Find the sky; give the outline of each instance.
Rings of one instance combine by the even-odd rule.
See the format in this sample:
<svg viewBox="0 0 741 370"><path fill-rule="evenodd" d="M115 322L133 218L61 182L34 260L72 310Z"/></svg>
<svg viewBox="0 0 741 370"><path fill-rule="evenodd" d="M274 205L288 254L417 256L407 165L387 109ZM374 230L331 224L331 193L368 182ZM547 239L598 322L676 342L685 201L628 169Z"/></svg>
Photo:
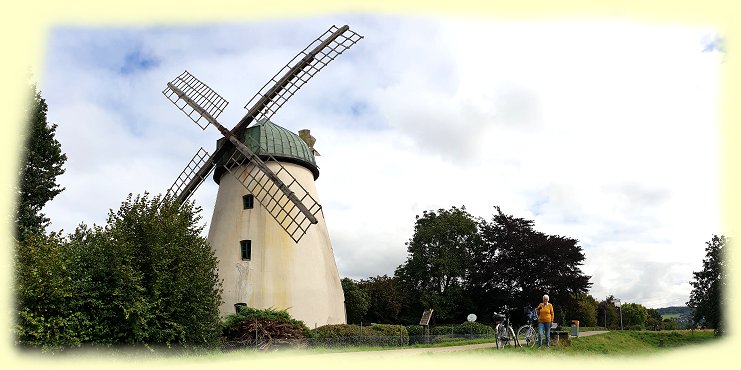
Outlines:
<svg viewBox="0 0 741 370"><path fill-rule="evenodd" d="M212 153L220 134L213 127L202 132L161 94L166 84L186 69L231 102L218 120L231 128L246 112L242 106L299 51L333 25L347 24L364 38L314 77L271 120L295 132L308 127L315 138L321 177L316 181L340 276L358 279L392 273L407 257L405 242L412 238L415 216L426 210L464 206L473 215L489 219L499 205L504 213L533 220L537 230L578 239L586 257L582 270L592 278L591 294L599 300L609 295L653 308L683 305L690 297L692 272L701 270L705 244L714 234L722 234L720 212L720 71L724 59L720 37L711 28L609 19L512 21L467 18L341 14L332 16L247 22L113 27L55 26L48 33L39 87L49 106L48 120L58 125L57 137L68 157L65 174L57 179L66 189L43 209L52 221L51 229L72 232L79 223L104 225L110 208L116 210L129 193L164 193L200 146ZM209 179L193 195L206 225L211 217L218 186Z"/></svg>

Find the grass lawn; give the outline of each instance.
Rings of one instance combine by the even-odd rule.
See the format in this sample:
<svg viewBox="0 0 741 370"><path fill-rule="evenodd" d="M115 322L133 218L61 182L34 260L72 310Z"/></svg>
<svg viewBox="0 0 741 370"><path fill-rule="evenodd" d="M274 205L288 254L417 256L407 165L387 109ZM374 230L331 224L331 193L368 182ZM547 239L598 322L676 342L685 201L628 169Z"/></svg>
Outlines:
<svg viewBox="0 0 741 370"><path fill-rule="evenodd" d="M689 332L691 331L664 331L660 332L644 331L612 331L608 333L576 338L571 338L571 345L567 347L561 346L554 346L550 348L532 348L514 349L510 351L500 351L489 349L482 349L467 351L463 353L500 353L511 352L509 353L534 354L546 353L553 355L581 356L586 355L627 356L655 353L683 346L704 343L712 343L722 337L715 337L711 330Z"/></svg>

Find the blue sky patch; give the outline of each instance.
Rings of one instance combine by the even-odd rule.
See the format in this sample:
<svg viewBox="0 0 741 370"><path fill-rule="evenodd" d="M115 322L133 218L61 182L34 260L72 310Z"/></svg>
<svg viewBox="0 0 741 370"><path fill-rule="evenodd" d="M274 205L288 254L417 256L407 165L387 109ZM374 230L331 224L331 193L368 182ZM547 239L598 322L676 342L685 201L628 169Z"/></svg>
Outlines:
<svg viewBox="0 0 741 370"><path fill-rule="evenodd" d="M548 196L543 196L545 197L538 197L535 202L534 202L530 205L529 209L535 216L539 216L542 212L542 208L549 200Z"/></svg>
<svg viewBox="0 0 741 370"><path fill-rule="evenodd" d="M367 109L368 108L366 103L361 101L356 101L350 106L350 110L353 117L357 117L363 114L364 114Z"/></svg>
<svg viewBox="0 0 741 370"><path fill-rule="evenodd" d="M159 66L160 61L152 56L146 55L142 53L141 49L136 49L126 54L124 58L124 62L120 69L120 73L126 75L133 73L138 71L145 70Z"/></svg>

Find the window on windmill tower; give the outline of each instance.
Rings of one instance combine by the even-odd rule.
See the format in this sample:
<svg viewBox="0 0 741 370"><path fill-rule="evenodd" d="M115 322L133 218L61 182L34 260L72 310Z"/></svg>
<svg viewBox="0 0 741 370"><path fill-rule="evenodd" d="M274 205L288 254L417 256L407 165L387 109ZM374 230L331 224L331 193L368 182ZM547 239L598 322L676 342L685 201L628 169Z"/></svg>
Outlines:
<svg viewBox="0 0 741 370"><path fill-rule="evenodd" d="M251 240L242 240L241 242L240 240L241 258L243 260L251 260Z"/></svg>
<svg viewBox="0 0 741 370"><path fill-rule="evenodd" d="M243 196L243 208L246 209L252 209L254 206L254 196L251 194L247 194Z"/></svg>

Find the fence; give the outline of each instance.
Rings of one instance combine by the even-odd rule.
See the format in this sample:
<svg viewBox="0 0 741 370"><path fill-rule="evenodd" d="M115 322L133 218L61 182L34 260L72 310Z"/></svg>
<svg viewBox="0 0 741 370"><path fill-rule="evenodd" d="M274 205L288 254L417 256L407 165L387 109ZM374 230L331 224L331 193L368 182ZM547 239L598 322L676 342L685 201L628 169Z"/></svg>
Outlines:
<svg viewBox="0 0 741 370"><path fill-rule="evenodd" d="M301 348L314 347L325 348L359 346L388 347L405 347L420 344L431 344L480 339L487 339L494 340L494 333L489 334L453 334L437 335L385 336L372 335L319 338L290 339L292 340L262 338L239 341L226 342L222 344L222 350L227 351L248 348L259 350L263 350L285 348Z"/></svg>

